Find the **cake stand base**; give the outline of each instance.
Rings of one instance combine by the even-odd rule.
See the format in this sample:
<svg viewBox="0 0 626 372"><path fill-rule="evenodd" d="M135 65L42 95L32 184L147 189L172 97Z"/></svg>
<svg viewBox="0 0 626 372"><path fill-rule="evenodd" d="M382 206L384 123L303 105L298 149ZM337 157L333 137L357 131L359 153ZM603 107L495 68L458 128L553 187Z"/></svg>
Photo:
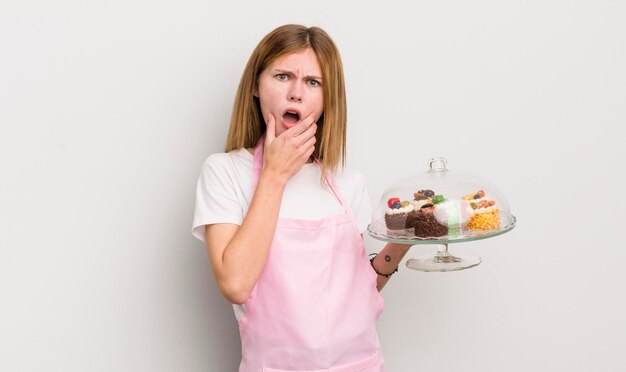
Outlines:
<svg viewBox="0 0 626 372"><path fill-rule="evenodd" d="M448 251L448 244L438 247L438 251L436 255L427 257L410 259L406 262L406 266L411 269L428 272L442 272L462 270L477 266L481 263L480 257L469 255L465 255L461 257L451 255Z"/></svg>

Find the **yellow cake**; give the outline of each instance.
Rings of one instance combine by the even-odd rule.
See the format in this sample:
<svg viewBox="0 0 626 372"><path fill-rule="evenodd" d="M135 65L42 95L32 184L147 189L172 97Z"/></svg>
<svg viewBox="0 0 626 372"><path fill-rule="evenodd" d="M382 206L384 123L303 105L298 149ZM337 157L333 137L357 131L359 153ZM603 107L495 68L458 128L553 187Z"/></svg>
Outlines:
<svg viewBox="0 0 626 372"><path fill-rule="evenodd" d="M480 189L477 193L464 196L462 200L469 204L468 213L470 217L466 227L473 230L492 230L500 227L500 214L499 209L495 206L496 202L493 200L487 198L485 192Z"/></svg>
<svg viewBox="0 0 626 372"><path fill-rule="evenodd" d="M500 224L500 214L498 208L491 206L493 207L481 208L474 211L475 213L468 222L467 227L474 230L490 230L499 228Z"/></svg>

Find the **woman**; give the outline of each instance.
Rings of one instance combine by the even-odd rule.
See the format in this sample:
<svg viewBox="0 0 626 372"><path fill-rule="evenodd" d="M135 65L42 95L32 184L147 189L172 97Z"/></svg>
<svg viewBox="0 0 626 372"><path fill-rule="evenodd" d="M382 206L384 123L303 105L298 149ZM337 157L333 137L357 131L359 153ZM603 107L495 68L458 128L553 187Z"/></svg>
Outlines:
<svg viewBox="0 0 626 372"><path fill-rule="evenodd" d="M253 52L244 71L236 96L225 153L211 155L204 164L198 185L193 234L206 243L211 264L218 288L234 306L239 325L242 345L241 372L262 371L384 371L375 324L383 308L383 301L379 293L410 247L389 243L374 260L368 261L361 235L371 218L371 207L364 180L360 174L345 168L346 104L342 63L337 48L327 34L320 28L285 24L264 37Z"/></svg>

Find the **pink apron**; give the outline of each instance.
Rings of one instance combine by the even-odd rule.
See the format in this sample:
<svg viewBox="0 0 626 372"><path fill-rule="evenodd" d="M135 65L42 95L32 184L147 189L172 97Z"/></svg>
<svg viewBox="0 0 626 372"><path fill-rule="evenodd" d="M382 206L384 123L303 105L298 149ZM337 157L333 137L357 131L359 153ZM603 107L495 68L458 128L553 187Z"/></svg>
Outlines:
<svg viewBox="0 0 626 372"><path fill-rule="evenodd" d="M370 267L363 242L349 207L328 173L326 179L344 210L345 214L328 216L320 220L308 220L279 218L268 258L263 270L245 305L245 313L239 321L242 349L240 372L281 372L298 371L321 372L384 372L384 364L375 325L385 305L376 288L376 274ZM263 162L263 138L255 148L253 175L253 192L256 187Z"/></svg>

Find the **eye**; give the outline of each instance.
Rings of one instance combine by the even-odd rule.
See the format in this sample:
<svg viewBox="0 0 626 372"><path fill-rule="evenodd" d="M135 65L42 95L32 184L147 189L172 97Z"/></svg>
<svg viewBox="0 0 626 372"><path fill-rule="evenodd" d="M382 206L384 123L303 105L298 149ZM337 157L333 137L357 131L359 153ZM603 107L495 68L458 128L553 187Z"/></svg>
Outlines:
<svg viewBox="0 0 626 372"><path fill-rule="evenodd" d="M286 81L288 79L288 75L286 74L278 74L274 76L280 81Z"/></svg>
<svg viewBox="0 0 626 372"><path fill-rule="evenodd" d="M309 80L308 83L311 86L317 87L322 85L321 84L318 80L311 79L313 80Z"/></svg>

